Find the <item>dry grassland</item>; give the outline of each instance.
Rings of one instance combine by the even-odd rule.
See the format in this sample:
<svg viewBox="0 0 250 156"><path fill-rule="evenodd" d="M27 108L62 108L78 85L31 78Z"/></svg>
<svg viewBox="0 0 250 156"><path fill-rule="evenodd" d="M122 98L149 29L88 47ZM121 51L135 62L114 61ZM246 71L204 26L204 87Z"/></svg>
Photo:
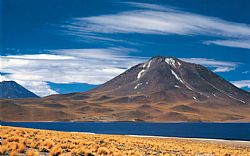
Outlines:
<svg viewBox="0 0 250 156"><path fill-rule="evenodd" d="M243 143L239 143L228 141L212 141L188 139L166 138L144 137L140 137L117 135L104 135L80 133L62 132L46 130L42 130L1 126L0 129L0 155L25 155L29 156L44 155L58 156L56 155L73 156L77 155L88 156L99 156L103 155L118 156L130 155L137 156L144 156L155 155L159 156L163 155L170 156L250 156L250 146L249 142Z"/></svg>

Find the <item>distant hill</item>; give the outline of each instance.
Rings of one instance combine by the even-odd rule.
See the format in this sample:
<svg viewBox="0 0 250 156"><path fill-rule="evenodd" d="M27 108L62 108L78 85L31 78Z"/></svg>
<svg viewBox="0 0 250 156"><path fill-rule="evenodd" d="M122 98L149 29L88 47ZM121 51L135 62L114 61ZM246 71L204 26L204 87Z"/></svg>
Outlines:
<svg viewBox="0 0 250 156"><path fill-rule="evenodd" d="M0 101L0 105L3 112L11 112L10 114L4 113L0 120L7 121L101 121L147 121L152 122L195 121L201 122L250 122L250 93L238 88L218 75L201 65L185 62L173 57L165 57L159 56L152 58L144 63L136 65L111 80L96 88L86 92L56 95L53 95L38 99L4 100ZM8 102L8 106L3 104Z"/></svg>
<svg viewBox="0 0 250 156"><path fill-rule="evenodd" d="M0 82L0 98L39 98L39 96L38 96L25 88L14 81L4 81Z"/></svg>

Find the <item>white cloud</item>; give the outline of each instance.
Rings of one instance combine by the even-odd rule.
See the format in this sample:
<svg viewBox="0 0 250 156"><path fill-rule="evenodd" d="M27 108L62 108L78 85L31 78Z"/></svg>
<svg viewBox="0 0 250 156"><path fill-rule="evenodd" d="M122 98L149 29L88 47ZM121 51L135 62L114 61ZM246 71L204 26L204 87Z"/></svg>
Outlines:
<svg viewBox="0 0 250 156"><path fill-rule="evenodd" d="M216 69L212 71L215 72L227 72L231 71L235 69L235 67L216 67Z"/></svg>
<svg viewBox="0 0 250 156"><path fill-rule="evenodd" d="M50 52L61 55L67 55L67 57L72 56L77 58L94 59L111 60L119 60L126 59L130 56L128 56L128 51L129 53L133 52L137 52L136 51L135 49L123 48L106 48L102 49L64 49L50 50Z"/></svg>
<svg viewBox="0 0 250 156"><path fill-rule="evenodd" d="M236 62L219 61L218 60L203 58L181 58L181 60L188 62L197 64L201 64L207 67L211 67L216 69L212 70L215 72L226 72L234 70L240 63Z"/></svg>
<svg viewBox="0 0 250 156"><path fill-rule="evenodd" d="M151 4L142 3L126 2L128 5L141 8L140 10L135 10L117 13L118 14L112 14L88 17L78 18L74 18L61 27L68 33L72 33L72 35L80 36L84 37L91 33L92 37L95 33L98 37L100 34L121 33L129 33L152 34L169 35L173 34L182 35L204 35L216 37L220 38L221 40L203 42L206 44L215 44L223 46L237 47L244 48L249 48L250 30L250 26L246 24L240 23L231 22L214 17L210 17L192 13L182 11L162 6Z"/></svg>
<svg viewBox="0 0 250 156"><path fill-rule="evenodd" d="M6 58L21 59L30 60L34 59L35 60L62 60L73 59L73 57L67 56L54 55L48 54L38 54L34 55L12 55L6 56Z"/></svg>
<svg viewBox="0 0 250 156"><path fill-rule="evenodd" d="M246 74L250 73L250 71L244 71L241 73Z"/></svg>
<svg viewBox="0 0 250 156"><path fill-rule="evenodd" d="M26 88L30 90L38 95L43 96L57 93L51 89L46 82L48 81L56 83L70 83L74 82L94 84L100 84L105 82L109 80L123 72L128 68L138 63L143 62L144 58L136 57L130 57L126 54L128 49L116 48L109 48L105 49L69 49L53 50L49 51L54 54L44 54L22 55L1 56L1 63L0 72L11 73L1 76L1 79L9 80L13 80L19 82Z"/></svg>
<svg viewBox="0 0 250 156"><path fill-rule="evenodd" d="M164 6L162 6L155 4L142 3L136 2L119 2L122 4L126 4L133 7L148 9L160 11L168 11L172 10L173 11L171 8L167 8Z"/></svg>
<svg viewBox="0 0 250 156"><path fill-rule="evenodd" d="M214 41L207 41L203 43L208 44L213 44L220 45L224 46L233 47L243 48L250 49L250 40L216 40Z"/></svg>
<svg viewBox="0 0 250 156"><path fill-rule="evenodd" d="M33 92L39 96L42 97L49 95L55 94L59 94L57 92L51 89L49 85L45 82L41 81L26 81L28 80L23 81L17 80L16 82L23 86L25 86L25 88Z"/></svg>
<svg viewBox="0 0 250 156"><path fill-rule="evenodd" d="M245 87L250 88L250 80L241 80L237 81L231 81L231 83L232 83L236 86L240 88L241 88Z"/></svg>

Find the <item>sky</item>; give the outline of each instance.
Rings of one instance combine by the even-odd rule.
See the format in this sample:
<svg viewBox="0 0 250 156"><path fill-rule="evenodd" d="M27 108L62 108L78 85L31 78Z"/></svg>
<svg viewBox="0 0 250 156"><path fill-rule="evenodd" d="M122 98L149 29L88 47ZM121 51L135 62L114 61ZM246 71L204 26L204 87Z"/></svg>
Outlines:
<svg viewBox="0 0 250 156"><path fill-rule="evenodd" d="M185 61L204 65L208 68L240 88L250 91L250 0L232 0L155 0L133 1L109 0L24 0L0 0L0 50L1 54L0 81L13 80L41 97L53 94L62 94L89 90L115 77L135 65L146 61L152 57L157 55L177 57Z"/></svg>

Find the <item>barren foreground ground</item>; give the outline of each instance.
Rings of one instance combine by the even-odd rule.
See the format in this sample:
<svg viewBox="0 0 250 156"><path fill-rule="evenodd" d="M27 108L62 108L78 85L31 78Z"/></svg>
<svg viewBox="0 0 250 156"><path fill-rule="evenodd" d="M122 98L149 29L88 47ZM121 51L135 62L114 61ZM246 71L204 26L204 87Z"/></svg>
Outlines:
<svg viewBox="0 0 250 156"><path fill-rule="evenodd" d="M109 135L87 134L83 133L61 132L56 131L42 130L1 126L0 129L0 155L27 155L31 156L40 155L84 155L88 156L97 155L113 155L117 156L130 155L167 155L176 156L174 155L183 156L231 156L250 156L250 143L248 142L218 141L190 139L167 138L145 137L126 136L118 135Z"/></svg>

